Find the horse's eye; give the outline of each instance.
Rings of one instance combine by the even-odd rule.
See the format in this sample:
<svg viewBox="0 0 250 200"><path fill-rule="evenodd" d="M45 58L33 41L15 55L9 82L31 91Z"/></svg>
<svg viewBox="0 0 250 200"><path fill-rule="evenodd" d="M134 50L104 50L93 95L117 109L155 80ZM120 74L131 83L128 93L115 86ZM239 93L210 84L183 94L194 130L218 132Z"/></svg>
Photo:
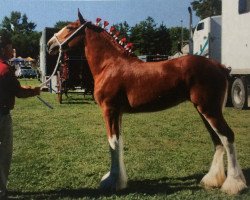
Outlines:
<svg viewBox="0 0 250 200"><path fill-rule="evenodd" d="M68 30L73 30L73 27L69 27L71 26L67 27Z"/></svg>

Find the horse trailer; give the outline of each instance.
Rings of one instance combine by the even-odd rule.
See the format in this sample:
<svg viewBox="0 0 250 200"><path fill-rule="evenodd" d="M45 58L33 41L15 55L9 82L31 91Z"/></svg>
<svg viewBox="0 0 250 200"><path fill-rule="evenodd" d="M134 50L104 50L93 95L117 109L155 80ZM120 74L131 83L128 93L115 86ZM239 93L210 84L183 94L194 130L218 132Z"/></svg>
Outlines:
<svg viewBox="0 0 250 200"><path fill-rule="evenodd" d="M70 92L74 92L93 95L93 89L94 87L93 78L90 72L86 58L84 57L84 53L78 49L74 49L74 50L63 52L55 75L51 79L45 87L49 92L57 94L59 103L62 103L62 96L64 93L66 96ZM58 55L50 55L47 50L47 43L49 40L59 29L51 28L46 27L43 31L40 40L40 81L45 82L52 74L55 68L57 63Z"/></svg>
<svg viewBox="0 0 250 200"><path fill-rule="evenodd" d="M214 59L231 68L231 78L229 83L228 98L228 102L232 102L235 107L240 109L247 108L250 104L250 22L250 0L222 0L222 15L209 17L204 19L199 22L194 31L190 46L194 47L191 50L193 54L202 55Z"/></svg>
<svg viewBox="0 0 250 200"><path fill-rule="evenodd" d="M50 38L59 30L55 28L50 28L46 27L42 32L42 35L40 39L40 51L39 62L40 68L39 66L40 80L41 82L45 82L47 79L52 73L56 64L58 55L49 55L47 51L47 43Z"/></svg>

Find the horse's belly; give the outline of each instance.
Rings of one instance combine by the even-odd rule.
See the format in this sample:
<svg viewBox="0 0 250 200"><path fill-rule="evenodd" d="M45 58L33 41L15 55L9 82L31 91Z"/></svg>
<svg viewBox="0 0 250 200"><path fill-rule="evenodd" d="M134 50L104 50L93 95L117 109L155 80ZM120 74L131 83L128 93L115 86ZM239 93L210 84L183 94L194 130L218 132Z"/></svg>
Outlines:
<svg viewBox="0 0 250 200"><path fill-rule="evenodd" d="M186 100L187 99L184 91L180 92L182 93L175 91L170 91L166 93L152 97L154 96L147 96L146 94L141 96L135 96L131 99L127 99L129 100L129 106L127 110L127 112L151 112L163 110L176 105Z"/></svg>

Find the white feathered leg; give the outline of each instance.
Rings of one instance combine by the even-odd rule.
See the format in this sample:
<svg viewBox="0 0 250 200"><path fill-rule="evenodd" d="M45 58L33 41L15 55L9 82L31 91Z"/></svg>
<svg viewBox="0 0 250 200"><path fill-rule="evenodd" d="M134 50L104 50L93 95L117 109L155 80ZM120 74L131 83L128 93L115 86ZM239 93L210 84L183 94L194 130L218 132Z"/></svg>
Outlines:
<svg viewBox="0 0 250 200"><path fill-rule="evenodd" d="M102 177L100 185L101 189L106 190L116 191L119 190L123 189L127 187L127 178L123 157L123 140L121 136L120 135L119 140L117 140L116 136L112 136L114 137L109 139L109 140L111 156L111 167L110 172L107 173L107 174Z"/></svg>
<svg viewBox="0 0 250 200"><path fill-rule="evenodd" d="M226 178L226 177L224 169L223 154L224 156L224 147L220 145L219 144L216 148L216 150L213 159L209 172L205 175L201 181L201 184L205 186L205 188L208 188L221 187L224 182Z"/></svg>

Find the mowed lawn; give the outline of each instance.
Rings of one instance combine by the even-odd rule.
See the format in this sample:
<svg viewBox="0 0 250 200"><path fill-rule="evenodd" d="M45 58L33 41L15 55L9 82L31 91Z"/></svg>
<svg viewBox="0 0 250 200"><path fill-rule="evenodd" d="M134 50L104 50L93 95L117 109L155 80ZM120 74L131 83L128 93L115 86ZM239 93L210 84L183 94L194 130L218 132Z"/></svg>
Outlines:
<svg viewBox="0 0 250 200"><path fill-rule="evenodd" d="M136 199L238 199L250 199L250 190L248 189L238 196L229 196L223 193L219 189L205 190L199 184L201 179L209 169L214 152L212 142L198 114L191 103L186 102L170 109L155 113L124 114L123 119L123 125L125 164L129 179L128 188L115 194L102 192L98 190L100 178L110 169L109 147L101 112L99 108L89 96L83 99L83 95L71 94L67 100L64 96L63 105L57 102L56 95L45 92L40 95L55 108L50 109L41 103L37 98L17 99L15 108L12 112L14 129L14 148L13 159L8 187L10 199ZM233 108L225 108L224 116L235 133L238 157L249 186L250 180L250 110L237 110ZM39 83L33 80L22 80L22 84L38 85Z"/></svg>

